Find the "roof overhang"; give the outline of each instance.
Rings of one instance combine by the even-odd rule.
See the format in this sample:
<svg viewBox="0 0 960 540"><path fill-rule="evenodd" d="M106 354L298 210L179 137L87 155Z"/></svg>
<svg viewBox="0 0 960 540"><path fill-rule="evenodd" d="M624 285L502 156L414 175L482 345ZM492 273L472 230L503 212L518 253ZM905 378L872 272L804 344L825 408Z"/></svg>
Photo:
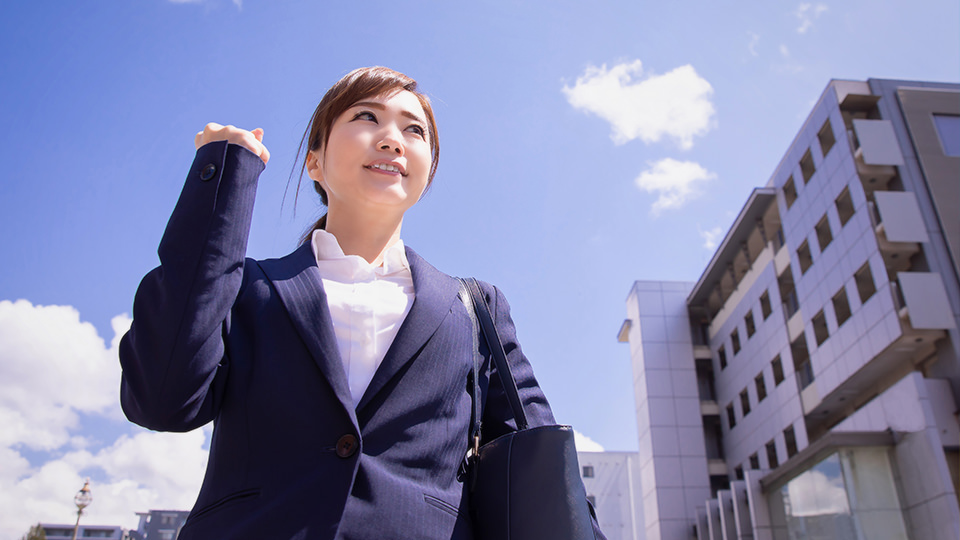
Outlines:
<svg viewBox="0 0 960 540"><path fill-rule="evenodd" d="M763 217L770 204L775 203L776 193L775 188L765 187L754 189L729 230L687 299L687 305L691 307L699 305L705 305L714 285L719 282L727 268L740 250L742 244L746 242L757 221Z"/></svg>

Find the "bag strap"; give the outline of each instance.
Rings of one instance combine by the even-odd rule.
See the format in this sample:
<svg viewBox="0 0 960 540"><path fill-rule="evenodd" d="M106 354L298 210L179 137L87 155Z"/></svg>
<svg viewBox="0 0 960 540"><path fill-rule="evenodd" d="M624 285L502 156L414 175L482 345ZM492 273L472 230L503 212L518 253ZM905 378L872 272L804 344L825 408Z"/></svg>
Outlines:
<svg viewBox="0 0 960 540"><path fill-rule="evenodd" d="M493 358L504 392L514 416L518 430L523 430L529 428L519 395L515 380L512 373L501 341L486 301L475 278L459 278L461 285L461 293L466 289L468 294L460 294L462 299L476 326L478 324ZM479 349L475 345L474 366L474 381L473 386L474 392L475 436L479 436L479 400L478 373Z"/></svg>

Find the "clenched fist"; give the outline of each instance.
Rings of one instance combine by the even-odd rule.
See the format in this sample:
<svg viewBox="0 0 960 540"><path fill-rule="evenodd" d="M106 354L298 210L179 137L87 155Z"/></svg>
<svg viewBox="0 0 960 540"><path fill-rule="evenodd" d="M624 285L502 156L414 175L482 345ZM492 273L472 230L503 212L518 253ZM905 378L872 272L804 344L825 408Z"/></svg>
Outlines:
<svg viewBox="0 0 960 540"><path fill-rule="evenodd" d="M224 140L230 143L242 146L259 156L264 163L268 162L270 155L269 151L262 143L264 133L263 129L259 128L249 131L230 125L225 126L215 123L208 123L201 132L196 133L194 146L198 149L207 143Z"/></svg>

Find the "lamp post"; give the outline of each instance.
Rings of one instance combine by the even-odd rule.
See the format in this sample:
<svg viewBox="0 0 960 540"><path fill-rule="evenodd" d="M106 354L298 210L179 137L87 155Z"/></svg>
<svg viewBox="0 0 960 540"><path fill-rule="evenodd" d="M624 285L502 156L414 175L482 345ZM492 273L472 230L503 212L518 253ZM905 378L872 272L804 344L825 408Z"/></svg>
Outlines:
<svg viewBox="0 0 960 540"><path fill-rule="evenodd" d="M88 477L83 486L74 497L74 501L78 509L77 514L77 518L73 533L73 540L77 540L78 531L80 518L84 509L91 504L93 499L90 487L90 481Z"/></svg>

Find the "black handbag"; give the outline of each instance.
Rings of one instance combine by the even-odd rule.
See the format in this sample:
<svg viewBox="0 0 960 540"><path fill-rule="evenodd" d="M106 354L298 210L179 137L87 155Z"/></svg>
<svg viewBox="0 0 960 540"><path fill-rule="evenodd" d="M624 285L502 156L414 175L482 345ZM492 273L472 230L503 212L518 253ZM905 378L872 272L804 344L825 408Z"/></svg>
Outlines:
<svg viewBox="0 0 960 540"><path fill-rule="evenodd" d="M596 540L591 518L592 510L588 504L580 474L572 426L552 425L529 428L514 379L488 306L475 279L461 279L461 298L474 322L473 408L472 447L468 452L465 464L465 479L469 484L474 537L481 540ZM478 380L479 369L478 326L487 344L503 388L515 418L517 430L480 446L481 399Z"/></svg>

